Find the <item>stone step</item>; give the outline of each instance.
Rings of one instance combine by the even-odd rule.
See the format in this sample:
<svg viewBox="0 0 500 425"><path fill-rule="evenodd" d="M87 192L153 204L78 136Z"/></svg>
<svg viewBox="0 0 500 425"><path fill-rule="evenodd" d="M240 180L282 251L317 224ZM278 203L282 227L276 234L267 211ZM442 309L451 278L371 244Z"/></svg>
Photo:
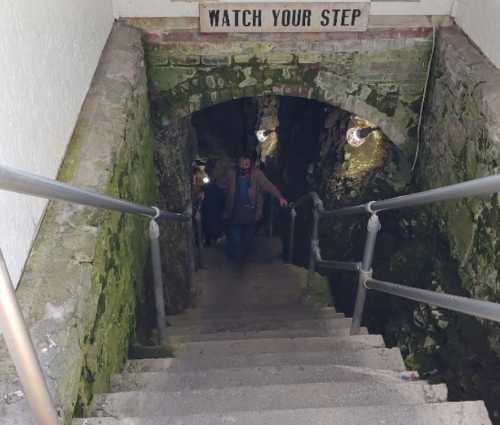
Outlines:
<svg viewBox="0 0 500 425"><path fill-rule="evenodd" d="M400 384L411 374L414 380L419 378L417 372L405 373L383 370L348 366L326 365L298 365L284 366L280 365L237 369L216 369L177 373L175 372L164 371L137 373L127 373L113 376L111 382L111 392L136 391L157 391L161 392L203 389L218 389L230 387L249 386L283 385L307 383L346 382L351 382L367 384L375 383L392 384Z"/></svg>
<svg viewBox="0 0 500 425"><path fill-rule="evenodd" d="M299 320L281 321L273 320L257 322L233 322L229 321L222 324L201 323L194 326L175 326L168 328L169 335L194 335L227 332L245 332L268 331L272 331L309 330L324 330L328 331L334 329L343 329L350 328L352 319L344 317L333 319L311 319Z"/></svg>
<svg viewBox="0 0 500 425"><path fill-rule="evenodd" d="M225 413L248 410L268 410L314 408L358 406L398 405L443 402L447 400L447 389L445 384L431 385L419 382L397 384L366 383L327 383L276 385L255 387L249 386L202 390L171 392L131 392L109 393L96 396L92 405L91 414L95 416L131 417L158 416L168 415L179 416L193 414Z"/></svg>
<svg viewBox="0 0 500 425"><path fill-rule="evenodd" d="M211 357L271 353L304 352L341 351L356 351L369 348L384 348L385 344L381 335L357 335L348 337L320 337L296 338L252 339L217 341L191 342L180 345L175 352L175 357L185 359L193 359L201 357Z"/></svg>
<svg viewBox="0 0 500 425"><path fill-rule="evenodd" d="M271 321L283 322L299 320L316 319L339 318L345 317L343 313L336 312L334 308L325 308L316 310L306 310L304 309L291 311L288 309L281 312L271 311L265 310L261 312L249 312L233 315L229 315L225 314L221 316L205 315L197 310L193 310L189 313L182 313L178 315L167 316L167 322L172 326L185 326L202 324L219 325L228 322L253 323Z"/></svg>
<svg viewBox="0 0 500 425"><path fill-rule="evenodd" d="M335 351L279 353L272 353L211 357L201 357L194 359L175 358L171 359L152 359L130 360L124 371L129 373L167 370L175 372L214 369L225 369L272 366L299 365L341 365L398 371L406 371L399 349L395 348L390 349L384 348L372 348L356 351Z"/></svg>
<svg viewBox="0 0 500 425"><path fill-rule="evenodd" d="M330 329L303 329L281 330L269 330L238 332L224 332L201 334L192 334L170 335L167 338L166 344L175 346L182 343L193 342L210 341L233 340L249 339L292 338L323 337L348 337L350 333L350 328L334 328ZM367 335L369 331L365 328L361 328L360 334Z"/></svg>
<svg viewBox="0 0 500 425"><path fill-rule="evenodd" d="M75 419L72 425L302 425L306 424L323 425L428 425L492 425L483 402L449 402L447 403L389 406L383 405L378 406L310 409L249 411L233 412L227 414L195 415L178 417L172 416L155 417L115 418L97 418Z"/></svg>
<svg viewBox="0 0 500 425"><path fill-rule="evenodd" d="M176 315L167 315L167 320L193 320L197 319L212 320L239 319L262 317L270 318L278 316L292 316L297 315L302 316L335 314L337 312L333 306L319 306L299 304L282 304L277 305L259 306L250 307L240 306L236 309L223 309L217 308L199 307L188 309Z"/></svg>
<svg viewBox="0 0 500 425"><path fill-rule="evenodd" d="M268 321L249 322L229 321L221 323L202 323L192 326L176 326L168 328L168 332L170 336L183 335L196 335L217 333L230 332L245 332L268 331L316 330L330 331L336 329L343 329L350 328L352 320L349 318L328 318L326 319L309 319L301 320L279 321L273 319Z"/></svg>

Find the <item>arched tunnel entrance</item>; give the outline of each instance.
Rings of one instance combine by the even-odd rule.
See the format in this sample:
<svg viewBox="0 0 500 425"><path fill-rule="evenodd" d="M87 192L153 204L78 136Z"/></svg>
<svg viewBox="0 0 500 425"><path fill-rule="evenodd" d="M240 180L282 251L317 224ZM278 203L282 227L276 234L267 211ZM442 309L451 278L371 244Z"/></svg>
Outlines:
<svg viewBox="0 0 500 425"><path fill-rule="evenodd" d="M160 198L163 207L172 210L180 210L198 203L208 168L217 186L227 194L228 178L241 154L247 152L255 157L257 165L290 203L311 191L317 191L328 209L397 195L406 191L410 183L408 160L401 150L386 137L376 124L343 109L318 101L297 97L269 95L260 97L246 97L201 109L193 114L160 127L157 134L155 161L160 183ZM188 305L192 296L188 260L190 245L182 226L170 223L163 239L166 250L175 254L165 259L166 282L185 282L169 289L169 311L180 311ZM331 223L324 223L320 232L322 248L326 255L346 258L357 254L363 243L363 226L351 224L345 229L331 227ZM281 241L280 256L288 259L289 233L289 209L278 207L272 196L265 196L263 214L257 224L257 235L273 237ZM297 222L293 260L296 265L306 266L310 253L311 209L306 207L301 210ZM338 299L346 313L351 311L354 299L354 286L350 281L343 289L338 275L331 278L333 299ZM359 242L349 236L343 238L337 237L339 231L348 235L356 231L359 235Z"/></svg>
<svg viewBox="0 0 500 425"><path fill-rule="evenodd" d="M375 124L344 110L318 101L286 96L265 96L254 98L244 98L210 107L192 115L191 122L196 135L198 170L202 175L206 163L215 168L215 177L222 188L226 190L228 171L235 167L235 161L242 152L251 153L256 159L257 165L291 202L311 191L317 191L324 200L328 209L377 197L391 196L404 191L409 183L410 176L406 158ZM274 207L271 196L267 196L263 215L259 227L261 233L271 234L282 239L284 257L288 257L288 211ZM294 256L296 263L305 264L308 254L307 227L305 222L299 228L297 250ZM196 189L198 179L192 181Z"/></svg>

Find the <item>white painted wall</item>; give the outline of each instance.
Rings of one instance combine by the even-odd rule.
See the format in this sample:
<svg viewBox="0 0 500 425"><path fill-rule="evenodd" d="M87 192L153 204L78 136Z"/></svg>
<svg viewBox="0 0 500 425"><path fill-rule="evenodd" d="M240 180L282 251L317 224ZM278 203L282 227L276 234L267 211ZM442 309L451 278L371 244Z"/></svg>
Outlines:
<svg viewBox="0 0 500 425"><path fill-rule="evenodd" d="M457 0L453 12L457 23L482 50L496 66L500 68L500 34L499 30L500 14L500 0Z"/></svg>
<svg viewBox="0 0 500 425"><path fill-rule="evenodd" d="M18 0L3 0L0 16L0 131L0 163L50 177L55 177L63 157L102 50L113 22L112 0L52 0L48 1ZM21 195L0 191L0 247L4 253L13 281L17 284L46 204L45 201Z"/></svg>
<svg viewBox="0 0 500 425"><path fill-rule="evenodd" d="M113 0L115 17L198 17L198 2L191 0L186 1L178 0ZM434 0L406 1L388 1L378 0L372 2L372 14L377 15L450 15L451 7L454 0ZM230 0L236 2L262 2L269 3L269 0ZM274 2L294 1L308 3L304 0L271 0ZM341 0L347 2L365 1L366 0Z"/></svg>

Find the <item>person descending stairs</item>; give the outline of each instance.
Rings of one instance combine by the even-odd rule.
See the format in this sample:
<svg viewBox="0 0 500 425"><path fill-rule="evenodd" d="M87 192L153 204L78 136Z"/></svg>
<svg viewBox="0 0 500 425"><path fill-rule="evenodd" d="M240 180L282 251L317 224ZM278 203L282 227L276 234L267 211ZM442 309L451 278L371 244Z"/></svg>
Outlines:
<svg viewBox="0 0 500 425"><path fill-rule="evenodd" d="M319 275L315 275L314 291L304 292L307 273L304 269L280 262L276 254L276 240L259 240L258 258L238 268L226 263L223 254L214 247L207 252L208 268L201 271L197 277L198 307L169 318L169 344L175 351L174 358L162 358L130 360L121 374L113 376L110 393L96 395L88 418L74 419L73 425L292 425L316 424L321 425L451 425L455 424L480 425L491 424L483 401L447 402L447 387L443 384L433 385L418 379L417 372L407 371L398 348L386 348L381 335L369 335L365 327L361 335L349 336L350 320L331 307L320 306L315 301L315 293L326 290L326 283Z"/></svg>

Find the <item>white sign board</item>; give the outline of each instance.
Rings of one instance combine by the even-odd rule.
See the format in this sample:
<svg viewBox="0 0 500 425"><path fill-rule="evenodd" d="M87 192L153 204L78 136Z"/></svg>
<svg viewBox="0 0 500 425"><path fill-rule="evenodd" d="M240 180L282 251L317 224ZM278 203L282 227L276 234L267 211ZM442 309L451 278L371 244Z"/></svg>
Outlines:
<svg viewBox="0 0 500 425"><path fill-rule="evenodd" d="M311 32L366 31L370 10L370 3L256 3L222 3L200 3L200 28L202 33L257 32Z"/></svg>

